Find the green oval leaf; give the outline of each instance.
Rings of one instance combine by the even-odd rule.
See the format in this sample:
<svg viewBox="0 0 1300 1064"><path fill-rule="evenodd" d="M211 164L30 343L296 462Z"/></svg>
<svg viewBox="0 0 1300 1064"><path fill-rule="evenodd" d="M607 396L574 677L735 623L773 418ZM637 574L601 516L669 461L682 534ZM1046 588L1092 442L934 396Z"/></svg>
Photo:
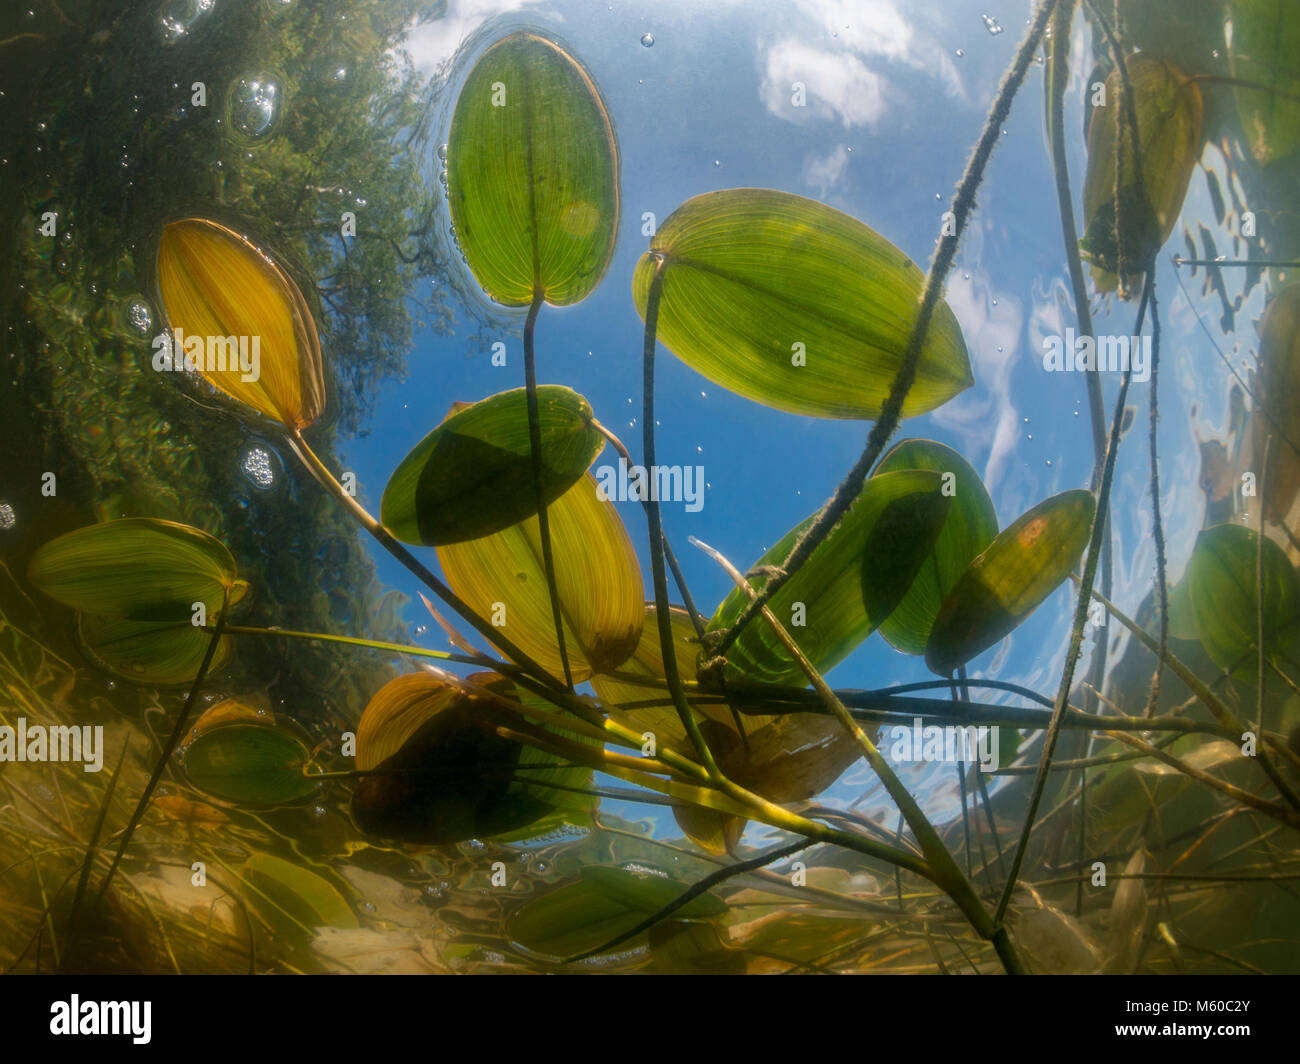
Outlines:
<svg viewBox="0 0 1300 1064"><path fill-rule="evenodd" d="M612 256L619 214L618 149L611 121L593 80L577 60L554 43L534 33L517 32L492 45L474 65L457 100L449 133L447 163L450 212L462 250L477 281L492 298L507 306L529 305L537 294L556 306L579 302L597 285Z"/></svg>
<svg viewBox="0 0 1300 1064"><path fill-rule="evenodd" d="M240 805L266 807L304 801L319 789L320 783L303 775L303 768L311 759L310 750L300 737L286 727L268 724L230 723L206 730L189 744L184 753L184 770L193 785L211 796Z"/></svg>
<svg viewBox="0 0 1300 1064"><path fill-rule="evenodd" d="M192 526L151 518L124 518L65 533L38 549L29 563L28 577L35 586L64 605L84 612L135 620L188 621L192 603L203 601L210 610L219 608L228 589L233 603L242 597L247 585L237 580L234 559L222 542Z"/></svg>
<svg viewBox="0 0 1300 1064"><path fill-rule="evenodd" d="M614 669L630 655L640 637L644 616L644 583L631 542L613 503L601 497L595 480L588 472L548 507L549 528L567 652L575 682L588 678L593 671ZM436 548L449 584L459 597L483 617L500 619L502 631L523 651L557 677L563 675L542 554L536 515L490 536Z"/></svg>
<svg viewBox="0 0 1300 1064"><path fill-rule="evenodd" d="M1091 492L1073 489L1051 497L1028 511L1004 531L970 564L944 602L932 628L926 650L927 666L944 677L1013 631L1073 570L1088 543L1095 506Z"/></svg>
<svg viewBox="0 0 1300 1064"><path fill-rule="evenodd" d="M1139 193L1136 168L1132 165L1128 128L1124 128L1125 161L1120 183L1120 216L1132 269L1137 270L1163 246L1177 222L1192 173L1202 150L1202 99L1199 87L1171 62L1141 53L1127 56L1126 64L1132 88L1141 152L1141 169L1145 198ZM1093 109L1088 126L1088 157L1083 192L1085 235L1079 246L1094 265L1093 276L1098 291L1114 291L1117 287L1118 254L1115 235L1116 115L1122 89L1118 68L1105 81L1106 98L1112 105Z"/></svg>
<svg viewBox="0 0 1300 1064"><path fill-rule="evenodd" d="M1265 406L1264 416L1253 418L1255 453L1264 455L1269 435L1276 436L1271 451L1268 477L1259 487L1265 494L1264 503L1271 518L1280 524L1284 524L1300 490L1300 456L1286 441L1300 440L1300 283L1291 282L1274 293L1259 324L1259 379L1255 392Z"/></svg>
<svg viewBox="0 0 1300 1064"><path fill-rule="evenodd" d="M532 470L526 390L521 388L497 394L451 414L410 452L391 476L381 501L381 522L401 541L431 546L465 541L498 532L537 513L537 499ZM604 437L594 425L591 407L581 395L563 386L543 385L537 389L545 501L549 505L577 482L604 446Z"/></svg>
<svg viewBox="0 0 1300 1064"><path fill-rule="evenodd" d="M851 652L898 605L943 526L950 499L942 495L940 474L922 469L884 473L870 479L846 516L770 601L770 607L817 670L826 672ZM807 677L765 622L751 623L727 652L729 679L805 685ZM735 622L749 598L737 588L722 602L708 626L710 631L722 630ZM814 514L794 528L764 554L755 567L780 564L814 518ZM750 582L761 589L768 577L760 575ZM795 610L801 608L803 625L795 623Z"/></svg>
<svg viewBox="0 0 1300 1064"><path fill-rule="evenodd" d="M525 904L508 920L509 937L533 952L556 957L567 957L593 949L625 932L681 895L689 886L660 875L637 872L625 867L595 866L583 868L579 880L558 887ZM728 907L715 896L707 892L692 900L674 915L686 919L705 919L726 913Z"/></svg>
<svg viewBox="0 0 1300 1064"><path fill-rule="evenodd" d="M1258 163L1265 165L1291 155L1300 145L1300 77L1293 59L1300 51L1300 16L1294 5L1272 0L1230 0L1227 12L1227 40L1232 77L1245 83L1232 87L1245 139Z"/></svg>
<svg viewBox="0 0 1300 1064"><path fill-rule="evenodd" d="M903 360L924 284L923 272L898 249L861 222L826 205L802 197L766 189L731 189L699 195L679 207L656 232L634 275L633 296L644 319L651 280L661 261L664 274L656 335L670 351L707 378L747 398L787 412L838 418L877 418ZM902 416L910 417L936 408L972 384L971 368L959 325L945 302L937 303Z"/></svg>
<svg viewBox="0 0 1300 1064"><path fill-rule="evenodd" d="M1257 531L1238 525L1225 523L1199 532L1186 575L1187 593L1198 636L1207 653L1218 667L1249 677L1257 677L1258 612L1260 597L1257 581L1257 553L1261 545ZM1280 628L1296 619L1300 598L1296 575L1281 547L1266 537L1263 541L1263 615L1266 646L1272 657L1281 649L1275 636Z"/></svg>
<svg viewBox="0 0 1300 1064"><path fill-rule="evenodd" d="M249 857L242 867L241 874L249 890L249 900L271 927L294 938L322 927L354 929L360 927L360 922L344 896L331 882L313 871L271 854L258 852Z"/></svg>
<svg viewBox="0 0 1300 1064"><path fill-rule="evenodd" d="M994 505L979 475L961 455L951 448L932 440L912 439L901 441L884 456L874 475L905 469L928 469L939 473L946 483L942 490L951 493L951 502L943 527L902 601L880 625L881 635L896 648L910 654L924 654L931 629L942 604L972 560L989 545L999 530Z"/></svg>
<svg viewBox="0 0 1300 1064"><path fill-rule="evenodd" d="M78 633L82 649L94 664L120 677L136 683L165 686L189 685L194 681L212 638L211 634L191 624L188 619L180 621L140 621L82 613L78 619ZM218 643L209 669L216 670L228 661L233 650L230 637L223 637Z"/></svg>

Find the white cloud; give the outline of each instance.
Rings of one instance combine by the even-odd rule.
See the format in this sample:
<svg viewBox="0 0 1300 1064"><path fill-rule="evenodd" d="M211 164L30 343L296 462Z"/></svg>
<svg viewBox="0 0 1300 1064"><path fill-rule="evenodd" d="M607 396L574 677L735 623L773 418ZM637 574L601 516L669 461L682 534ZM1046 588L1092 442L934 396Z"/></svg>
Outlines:
<svg viewBox="0 0 1300 1064"><path fill-rule="evenodd" d="M436 73L473 32L489 20L534 5L538 0L450 0L443 16L413 28L403 46L416 68L424 74Z"/></svg>
<svg viewBox="0 0 1300 1064"><path fill-rule="evenodd" d="M886 110L888 82L878 67L896 64L922 71L943 83L949 95L966 99L959 72L946 52L935 40L908 21L892 0L795 0L793 19L809 24L797 34L789 33L760 49L760 69L762 73L761 99L772 113L789 121L804 122L812 118L836 119L847 128L876 125ZM795 82L805 85L806 105L799 108L792 103ZM826 37L834 33L834 46L829 45Z"/></svg>
<svg viewBox="0 0 1300 1064"><path fill-rule="evenodd" d="M805 182L819 191L819 196L824 199L830 190L839 186L846 175L849 161L846 145L840 144L825 156L809 153L804 160L802 175Z"/></svg>
<svg viewBox="0 0 1300 1064"><path fill-rule="evenodd" d="M855 56L822 50L789 37L770 47L766 54L761 96L770 112L790 120L801 121L814 117L837 119L846 127L874 126L884 112L883 79ZM794 94L800 85L804 88L802 106L794 105Z"/></svg>

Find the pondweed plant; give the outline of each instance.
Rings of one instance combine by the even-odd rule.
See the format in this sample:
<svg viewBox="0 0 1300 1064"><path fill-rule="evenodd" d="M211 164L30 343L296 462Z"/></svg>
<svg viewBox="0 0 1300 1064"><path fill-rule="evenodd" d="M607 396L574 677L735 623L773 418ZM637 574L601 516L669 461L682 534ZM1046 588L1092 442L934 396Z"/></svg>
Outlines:
<svg viewBox="0 0 1300 1064"><path fill-rule="evenodd" d="M199 529L147 517L114 520L57 537L31 559L30 584L75 612L86 656L114 674L145 684L188 684L189 693L115 843L103 845L101 816L78 876L65 943L96 919L174 753L184 742L185 777L212 799L256 810L307 801L325 787L350 788L354 822L366 837L415 845L535 838L564 823L590 823L603 796L665 805L717 871L689 887L624 866L596 864L513 912L509 935L541 964L577 963L647 934L659 967L736 971L774 953L754 926L718 931L730 907L714 889L741 875L777 886L767 866L815 848L877 878L874 896L795 882L839 915L824 952L798 959L816 971L832 956L864 956L882 938L935 962L991 970L1133 970L1148 949L1192 950L1176 923L1207 883L1296 879L1300 752L1279 727L1265 694L1271 674L1293 689L1300 585L1285 551L1260 530L1225 524L1204 530L1182 581L1167 587L1155 449L1159 339L1154 258L1170 235L1202 144L1202 89L1163 57L1133 54L1105 12L1085 2L1084 15L1111 44L1110 109L1090 119L1082 241L1076 234L1061 120L1072 0L1046 0L1037 7L952 200L927 274L866 224L818 202L769 189L729 189L690 198L657 229L633 276L633 300L644 322L640 500L649 526L650 590L615 507L588 470L606 445L632 465L632 453L573 389L537 383L535 325L545 306L581 302L604 278L619 219L619 154L613 124L596 85L578 60L545 36L519 31L486 48L468 74L452 115L447 160L450 214L467 267L494 302L523 310L524 386L454 407L392 472L376 519L316 454L306 437L329 403L328 367L307 302L269 250L202 216L171 221L157 240L157 285L172 365L187 365L240 414L279 434L319 485L491 650L479 649L429 602L455 649L440 651L312 632L240 626L237 608L249 589L225 546ZM1126 366L1108 425L1096 376L1087 377L1096 463L1092 485L1043 500L1003 528L978 473L950 447L918 438L888 446L902 418L932 411L975 383L964 338L941 293L999 132L1039 48L1046 50L1048 125L1080 336L1092 336L1084 260L1092 265L1094 290L1140 300L1133 335L1151 327L1151 477L1158 551L1156 633L1148 632L1109 603L1107 513L1132 365ZM661 525L655 471L655 361L659 343L707 378L759 404L807 415L873 421L863 453L832 498L743 572L710 546L696 542L737 585L708 617L696 607ZM335 641L421 659L424 667L383 685L337 750L314 745L294 724L226 701L194 717L206 674L244 638ZM1006 832L980 772L960 772L965 860L927 817L877 745L878 725L913 721L999 728L1006 763L1026 730L1043 734L1037 761L1006 769L1034 775L1017 831ZM1079 591L1064 672L1052 695L966 676L966 663L1008 636L1071 575ZM1116 881L1105 960L1077 924L1040 895L1053 882L1022 878L1037 833L1068 815L1085 816L1088 773L1106 848L1087 849L1099 826L1087 821L1064 883ZM1104 609L1156 655L1145 714L1100 705L1106 650L1093 654L1087 709L1070 705L1086 623ZM336 882L266 853L242 867L247 899L304 929L357 926ZM937 681L875 691L834 691L822 677L877 629L900 652L923 656ZM866 761L899 812L897 832L815 800L859 758ZM1295 287L1276 293L1263 329L1271 366L1299 355ZM258 372L204 358L202 337L260 337ZM790 836L768 851L744 856L739 840L751 820ZM1194 640L1223 675L1207 681L1174 650ZM1178 870L1221 827L1225 844L1204 871ZM1172 675L1192 693L1188 703L1166 710L1159 679ZM1066 730L1088 740L1064 764L1054 755ZM973 697L980 688L1013 693L1023 705L991 705ZM844 918L866 914L879 930L843 934ZM976 936L969 949L951 934L956 914ZM1216 819L1205 835L1192 830L1207 801ZM1241 705L1238 683L1255 684L1255 706ZM414 551L433 547L441 579ZM1155 879L1165 912L1147 912ZM1080 788L1048 786L1078 771ZM433 662L481 669L460 677Z"/></svg>

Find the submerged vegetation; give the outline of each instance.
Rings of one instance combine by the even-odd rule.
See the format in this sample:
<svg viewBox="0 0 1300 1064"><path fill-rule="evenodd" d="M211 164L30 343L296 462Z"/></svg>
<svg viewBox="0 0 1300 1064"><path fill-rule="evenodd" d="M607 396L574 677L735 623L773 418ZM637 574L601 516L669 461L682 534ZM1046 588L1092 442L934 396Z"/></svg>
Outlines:
<svg viewBox="0 0 1300 1064"><path fill-rule="evenodd" d="M49 253L38 220L54 201L28 200L33 236L24 250L26 329L83 346L112 334L103 374L65 394L48 348L23 368L24 388L36 396L41 437L66 439L70 461L122 475L138 435L160 436L181 468L201 468L194 500L166 488L172 464L98 511L63 513L30 529L22 569L8 573L15 608L0 631L4 723L50 716L46 704L86 668L141 691L141 721L130 721L109 700L54 700L69 720L109 719L105 782L1 773L4 871L32 888L3 905L14 932L2 946L10 969L1162 972L1295 970L1300 904L1300 436L1290 409L1299 321L1294 192L1270 168L1294 174L1300 153L1300 79L1250 50L1261 40L1295 39L1300 18L1265 0L1233 0L1229 43L1235 76L1202 77L1171 42L1164 55L1133 5L1043 0L1035 8L923 271L867 223L804 197L772 189L726 189L689 198L654 233L631 278L642 323L641 470L656 470L655 368L660 345L704 376L762 406L816 417L871 420L863 452L832 497L743 570L712 547L691 539L736 584L709 614L691 594L643 475L632 496L644 503L649 579L616 507L589 470L606 447L632 466L634 444L622 441L577 391L537 383L536 323L548 308L585 300L606 279L620 214L620 155L608 104L576 56L531 30L479 49L460 87L447 140L447 204L457 247L482 291L501 307L523 311L524 386L456 405L393 470L376 519L360 503L330 454L335 418L352 427L412 326L400 297L421 273L438 273L431 214L411 153L423 141L418 89L377 58L415 12L348 5L349 33L325 32L331 7L262 17L298 19L282 39L323 43L347 55L284 47L276 94L330 91L322 69L361 79L329 132L305 124L206 194L171 195L178 174L150 173L136 161L131 228L151 238L125 250L74 236ZM1131 619L1111 602L1108 516L1133 364L1126 364L1111 411L1094 374L1087 379L1094 473L1018 515L1000 515L976 470L952 448L926 438L892 440L904 418L926 413L978 385L958 319L943 297L956 250L976 210L975 194L1036 55L1043 55L1047 123L1079 335L1096 295L1136 304L1134 336L1150 335L1150 470L1157 569L1146 607ZM1253 528L1230 514L1201 531L1185 574L1165 571L1155 427L1159 412L1157 259L1174 234L1193 169L1212 133L1233 141L1269 176L1254 182L1259 226L1246 284L1268 284L1253 408ZM78 412L110 389L128 411L218 439L273 439L296 458L295 538L217 516L208 485L220 482L185 454L187 436L124 428L116 458ZM967 675L967 664L1017 630L1063 584L1076 601L1063 673L1054 691ZM957 765L961 815L936 823L886 756L885 726L927 725L917 743L970 741ZM410 572L451 651L404 645L369 586L360 528ZM48 271L127 269L159 318L131 337L111 310L74 311ZM1086 78L1088 166L1079 203L1071 191L1061 107L1075 19L1084 20L1104 66ZM877 631L901 653L923 658L935 679L873 690L834 690L823 677ZM365 180L387 206L362 238L339 234L338 202L319 199L317 169L334 157L386 162ZM863 760L896 809L895 824L819 800L845 771ZM305 720L257 684L268 660L326 697L335 711ZM260 365L200 362L179 338L260 336ZM610 799L668 808L684 838L621 821L602 808ZM1080 671L1085 635L1109 624L1131 633L1130 652L1108 673L1103 635ZM310 600L317 571L354 583L346 611ZM250 695L213 698L212 677L247 655ZM154 374L144 338L159 329L190 373ZM279 119L255 90L247 138ZM152 131L207 166L202 138ZM781 840L765 850L747 844L746 825L765 825ZM1189 249L1224 294L1225 262ZM973 736L1006 780L990 789ZM338 548L327 566L313 560L315 537ZM79 235L89 206L66 208Z"/></svg>

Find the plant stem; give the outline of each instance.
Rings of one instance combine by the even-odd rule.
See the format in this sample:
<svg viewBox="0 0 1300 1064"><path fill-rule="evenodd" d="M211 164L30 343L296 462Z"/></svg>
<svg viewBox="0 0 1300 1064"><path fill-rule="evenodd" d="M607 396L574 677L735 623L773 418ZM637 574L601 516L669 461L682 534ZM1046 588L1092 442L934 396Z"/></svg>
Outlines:
<svg viewBox="0 0 1300 1064"><path fill-rule="evenodd" d="M698 637L703 637L705 628L704 619L696 607L676 557L665 533L663 540L665 555L675 583L682 598ZM601 432L630 469L634 464L628 450L619 437L599 421L592 419L593 426ZM643 507L648 505L648 501L643 499Z"/></svg>
<svg viewBox="0 0 1300 1064"><path fill-rule="evenodd" d="M776 573L710 649L715 660L723 655L744 629L839 522L863 488L865 480L897 426L920 359L926 333L967 221L975 205L975 195L1012 103L1032 61L1033 54L1059 0L1042 0L1012 64L1003 80L950 207L956 223L949 229L946 225L932 261L904 357L879 416L869 434L864 452L804 534L798 539Z"/></svg>
<svg viewBox="0 0 1300 1064"><path fill-rule="evenodd" d="M560 687L559 681L499 631L478 615L449 588L422 564L344 489L306 442L301 433L295 431L287 435L288 444L313 476L373 538L498 650L550 687Z"/></svg>
<svg viewBox="0 0 1300 1064"><path fill-rule="evenodd" d="M128 824L119 841L117 849L96 895L96 905L102 901L135 830L143 816L157 784L166 768L171 756L184 733L201 688L223 634L228 608L228 592L223 597L221 612L198 671L192 684L186 701L161 752L155 763L153 770Z"/></svg>
<svg viewBox="0 0 1300 1064"><path fill-rule="evenodd" d="M542 293L538 290L530 305L523 332L523 342L531 460L543 563L549 593L558 651L561 659L565 685L572 691L573 681L566 647L562 614L555 572L545 489L535 366L534 332L537 317L544 300Z"/></svg>
<svg viewBox="0 0 1300 1064"><path fill-rule="evenodd" d="M769 608L760 606L762 616L781 643L807 676L820 697L862 749L865 758L899 808L916 838L932 874L928 877L947 893L981 936L993 942L1009 974L1021 974L1021 963L1003 929L991 919L935 829L910 793L872 742ZM738 588L755 601L758 594L745 578L720 552L692 536L691 541L723 567Z"/></svg>
<svg viewBox="0 0 1300 1064"><path fill-rule="evenodd" d="M679 718L709 776L719 781L723 775L685 697L676 658L676 641L673 636L665 567L664 535L658 501L652 497L644 500L648 526L655 603L665 677ZM656 338L657 322L667 260L661 257L657 263L647 297L643 350L643 450L647 470L653 470L655 463L654 403Z"/></svg>
<svg viewBox="0 0 1300 1064"><path fill-rule="evenodd" d="M1131 368L1124 372L1115 406L1106 458L1090 536L1088 553L1075 612L1074 622L1051 724L1044 741L1044 746L1020 837L994 918L999 924L1004 917L1011 900L1028 845L1038 807L1047 782L1051 762L1059 736L1077 661L1080 653L1084 626L1087 620L1089 597L1098 567L1101 541L1107 518L1109 495L1118 449L1124 404L1131 378ZM1140 333L1141 319L1147 303L1143 300L1136 331Z"/></svg>
<svg viewBox="0 0 1300 1064"><path fill-rule="evenodd" d="M794 842L770 849L752 858L727 866L707 875L684 891L669 903L628 930L619 934L596 948L565 958L564 963L574 963L609 951L641 934L720 883L734 877L760 868L808 848L814 844L811 839L799 839Z"/></svg>

